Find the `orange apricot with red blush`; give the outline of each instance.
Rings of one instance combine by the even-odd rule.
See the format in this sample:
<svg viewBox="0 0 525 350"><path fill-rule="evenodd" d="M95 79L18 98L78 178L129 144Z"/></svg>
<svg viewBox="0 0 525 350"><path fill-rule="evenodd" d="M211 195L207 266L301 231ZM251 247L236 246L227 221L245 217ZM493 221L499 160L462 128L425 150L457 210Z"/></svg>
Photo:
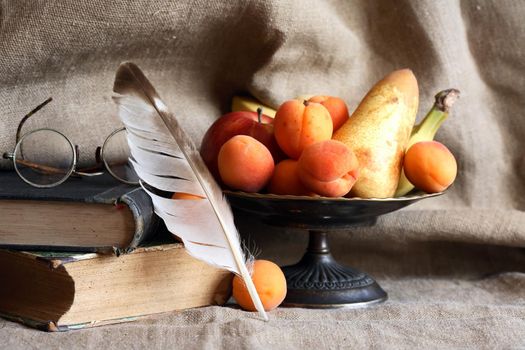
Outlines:
<svg viewBox="0 0 525 350"><path fill-rule="evenodd" d="M325 140L331 139L333 131L333 123L329 112L325 107L318 103L294 100L290 100L283 103L277 111L274 120L274 135L277 142L286 155L293 159L298 159L304 149L314 143Z"/></svg>
<svg viewBox="0 0 525 350"><path fill-rule="evenodd" d="M257 192L266 186L272 176L275 166L273 158L270 152L266 146L254 138L246 135L237 135L224 143L219 152L218 159L218 170L223 183L232 189L248 192Z"/></svg>
<svg viewBox="0 0 525 350"><path fill-rule="evenodd" d="M454 156L446 146L439 142L435 141L419 142L411 146L407 151L404 157L403 165L405 174L408 180L416 187L428 193L435 193L443 191L449 187L455 180L457 173L457 163Z"/></svg>
<svg viewBox="0 0 525 350"><path fill-rule="evenodd" d="M299 159L298 164L298 171L299 177L304 186L316 193L323 196L334 197L344 196L349 192L357 180L359 173L359 163L356 156L352 150L343 143L335 140L328 140L316 143L306 148Z"/></svg>

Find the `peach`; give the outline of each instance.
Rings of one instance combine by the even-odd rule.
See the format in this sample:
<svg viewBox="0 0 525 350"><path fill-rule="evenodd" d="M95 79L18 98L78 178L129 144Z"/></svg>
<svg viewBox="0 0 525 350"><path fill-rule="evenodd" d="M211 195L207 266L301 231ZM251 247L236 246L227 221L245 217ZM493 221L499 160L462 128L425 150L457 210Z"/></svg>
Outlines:
<svg viewBox="0 0 525 350"><path fill-rule="evenodd" d="M248 192L257 192L266 186L272 175L275 167L273 158L270 152L266 146L251 136L243 135L237 135L224 143L219 152L218 161L219 174L224 184L233 189Z"/></svg>
<svg viewBox="0 0 525 350"><path fill-rule="evenodd" d="M343 196L348 193L357 180L359 172L359 164L357 158L352 150L343 143L335 140L326 140L309 146L303 152L298 161L298 172L301 182L309 189L316 193L324 196L333 197Z"/></svg>
<svg viewBox="0 0 525 350"><path fill-rule="evenodd" d="M333 131L333 124L330 114L326 108L320 104L306 101L290 100L283 103L279 108L274 119L274 134L278 144L283 151L292 159L298 159L304 149L310 145L320 141L331 139Z"/></svg>
<svg viewBox="0 0 525 350"><path fill-rule="evenodd" d="M302 183L299 178L297 167L298 165L298 160L286 159L277 164L268 186L268 192L280 195L312 195L312 192L307 189Z"/></svg>
<svg viewBox="0 0 525 350"><path fill-rule="evenodd" d="M443 191L453 183L457 174L457 164L454 156L445 145L436 141L419 142L411 146L406 153L404 159L404 171L407 178L414 186L428 193L434 193Z"/></svg>
<svg viewBox="0 0 525 350"><path fill-rule="evenodd" d="M310 98L308 101L311 102L319 103L325 107L329 111L333 124L333 133L348 120L349 116L348 108L345 102L341 98L337 97L321 95L317 95Z"/></svg>

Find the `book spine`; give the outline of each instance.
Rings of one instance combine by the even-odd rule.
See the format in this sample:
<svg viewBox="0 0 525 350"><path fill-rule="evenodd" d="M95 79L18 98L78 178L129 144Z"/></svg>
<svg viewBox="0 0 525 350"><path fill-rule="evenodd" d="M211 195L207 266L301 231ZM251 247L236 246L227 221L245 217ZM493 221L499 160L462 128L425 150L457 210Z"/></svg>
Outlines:
<svg viewBox="0 0 525 350"><path fill-rule="evenodd" d="M117 204L124 204L129 207L133 215L135 222L135 231L133 239L127 247L123 248L114 247L113 250L116 255L125 254L129 253L136 249L140 244L149 240L156 234L159 227L159 219L154 212L151 198L140 187L123 195L117 200Z"/></svg>

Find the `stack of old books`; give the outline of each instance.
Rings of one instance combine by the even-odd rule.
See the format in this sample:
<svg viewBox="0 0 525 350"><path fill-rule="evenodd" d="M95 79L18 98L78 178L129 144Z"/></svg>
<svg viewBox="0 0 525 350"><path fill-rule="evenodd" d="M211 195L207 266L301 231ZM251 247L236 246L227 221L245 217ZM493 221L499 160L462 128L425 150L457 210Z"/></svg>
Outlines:
<svg viewBox="0 0 525 350"><path fill-rule="evenodd" d="M202 306L225 303L230 296L231 274L212 267L189 256L181 243L176 241L154 214L150 199L141 188L118 183L108 176L73 179L51 189L34 188L26 184L13 172L0 172L0 315L47 331L59 331L134 320L147 315Z"/></svg>

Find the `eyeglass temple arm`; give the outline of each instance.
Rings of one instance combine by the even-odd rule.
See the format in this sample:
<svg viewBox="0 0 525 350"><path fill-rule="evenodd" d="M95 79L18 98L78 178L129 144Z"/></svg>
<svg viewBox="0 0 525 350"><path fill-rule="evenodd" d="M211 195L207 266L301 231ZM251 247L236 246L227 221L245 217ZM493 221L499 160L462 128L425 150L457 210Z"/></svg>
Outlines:
<svg viewBox="0 0 525 350"><path fill-rule="evenodd" d="M61 169L32 162L22 159L16 159L16 162L20 164L48 174L63 174L67 172ZM81 176L88 176L86 177L94 176L98 176L103 174L105 172L90 172L78 171L74 170L72 173ZM4 153L3 156L4 159L13 159L14 155L11 153Z"/></svg>
<svg viewBox="0 0 525 350"><path fill-rule="evenodd" d="M16 159L17 163L34 169L45 173L52 174L64 174L66 171L62 169L57 168L36 163L22 159ZM5 153L4 158L8 159L12 159L14 158L12 154Z"/></svg>
<svg viewBox="0 0 525 350"><path fill-rule="evenodd" d="M48 174L63 174L66 172L62 169L53 167L36 163L23 159L16 159L17 163L34 169ZM90 172L78 171L74 170L72 173L81 176L95 176L102 175L104 172ZM12 153L5 152L2 157L5 159L14 159L14 154ZM75 151L77 159L78 159L79 150L77 145L75 145ZM84 170L89 170L88 168Z"/></svg>
<svg viewBox="0 0 525 350"><path fill-rule="evenodd" d="M44 172L51 174L62 174L66 172L62 169L57 168L40 164L36 163L23 159L16 159L17 163L34 169L39 171ZM8 159L15 160L14 153L5 152L2 156L3 159Z"/></svg>
<svg viewBox="0 0 525 350"><path fill-rule="evenodd" d="M42 108L47 104L52 101L52 97L49 97L49 98L40 104L23 117L18 126L16 134L16 139L15 144L17 144L19 140L22 127L26 120Z"/></svg>

